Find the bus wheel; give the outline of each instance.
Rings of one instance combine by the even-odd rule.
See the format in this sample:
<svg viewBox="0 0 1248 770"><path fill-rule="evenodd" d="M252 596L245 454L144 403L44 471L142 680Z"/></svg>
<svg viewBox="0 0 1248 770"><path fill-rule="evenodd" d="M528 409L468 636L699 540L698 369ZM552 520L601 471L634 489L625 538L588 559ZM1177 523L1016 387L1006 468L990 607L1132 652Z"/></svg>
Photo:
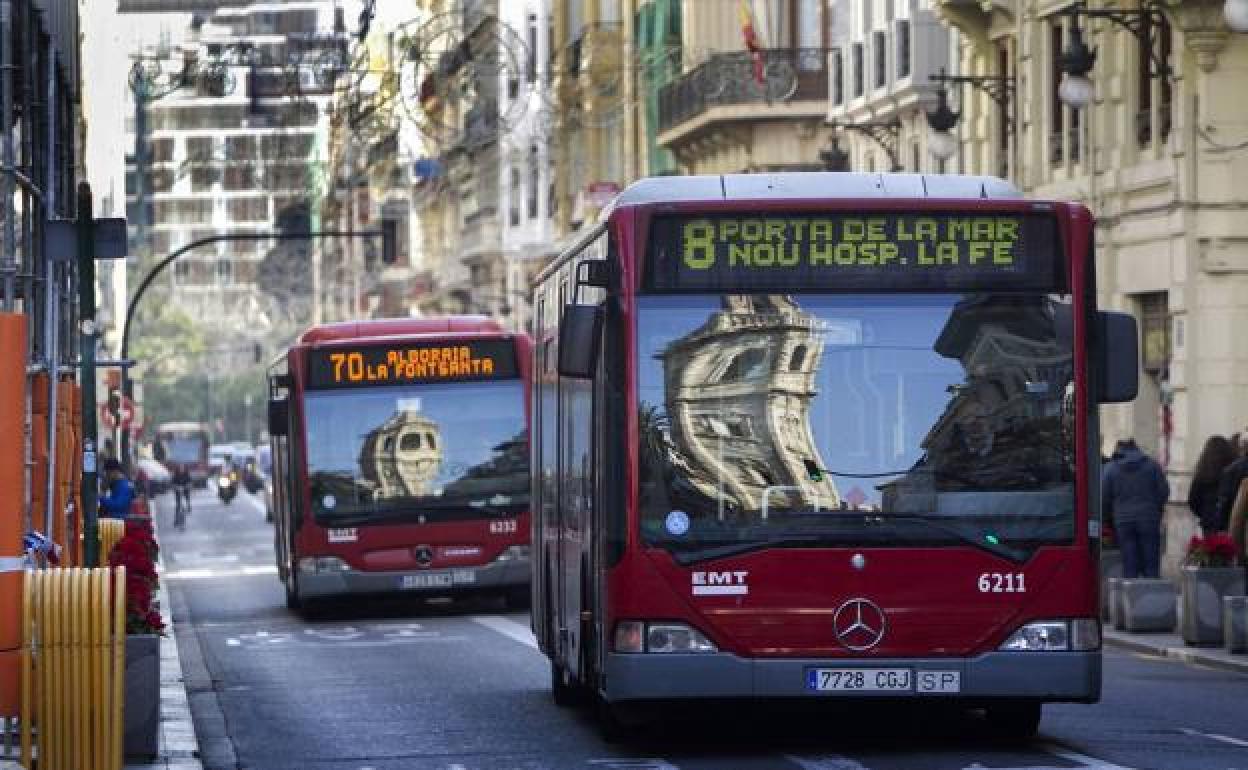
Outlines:
<svg viewBox="0 0 1248 770"><path fill-rule="evenodd" d="M504 601L506 608L514 610L520 610L528 608L531 602L529 586L516 586L507 589L504 594Z"/></svg>
<svg viewBox="0 0 1248 770"><path fill-rule="evenodd" d="M570 682L566 670L552 661L551 666L551 687L552 697L556 705L562 707L572 707L578 705L582 700L582 690L576 683Z"/></svg>
<svg viewBox="0 0 1248 770"><path fill-rule="evenodd" d="M988 706L986 710L986 717L990 730L995 736L1008 741L1025 741L1035 737L1042 715L1042 704L1037 701L1017 701Z"/></svg>
<svg viewBox="0 0 1248 770"><path fill-rule="evenodd" d="M597 717L602 737L607 743L621 743L636 740L645 724L644 718L637 712L626 705L612 704L597 696Z"/></svg>
<svg viewBox="0 0 1248 770"><path fill-rule="evenodd" d="M284 582L285 592L285 602L288 609L297 611L301 609L303 604L298 588L297 575L295 570L288 570L288 574Z"/></svg>

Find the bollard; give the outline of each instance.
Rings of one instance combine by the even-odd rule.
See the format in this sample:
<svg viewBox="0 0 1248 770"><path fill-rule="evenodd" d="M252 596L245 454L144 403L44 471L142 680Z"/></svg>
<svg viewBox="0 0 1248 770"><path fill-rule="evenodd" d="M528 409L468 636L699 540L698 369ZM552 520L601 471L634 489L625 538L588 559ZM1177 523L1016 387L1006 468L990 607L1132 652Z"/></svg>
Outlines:
<svg viewBox="0 0 1248 770"><path fill-rule="evenodd" d="M25 565L23 557L24 511L23 489L25 484L26 382L25 368L26 360L27 321L25 315L0 312L0 488L6 492L0 496L0 717L16 716L20 712L21 682L21 636L20 627L23 584L22 575Z"/></svg>
<svg viewBox="0 0 1248 770"><path fill-rule="evenodd" d="M101 563L106 565L113 548L124 535L125 531L125 521L121 519L102 519L98 520L98 527L100 546L99 552Z"/></svg>
<svg viewBox="0 0 1248 770"><path fill-rule="evenodd" d="M22 670L21 761L29 769L37 757L39 770L122 770L123 689L125 634L125 568L75 569L27 570L23 598L21 666Z"/></svg>

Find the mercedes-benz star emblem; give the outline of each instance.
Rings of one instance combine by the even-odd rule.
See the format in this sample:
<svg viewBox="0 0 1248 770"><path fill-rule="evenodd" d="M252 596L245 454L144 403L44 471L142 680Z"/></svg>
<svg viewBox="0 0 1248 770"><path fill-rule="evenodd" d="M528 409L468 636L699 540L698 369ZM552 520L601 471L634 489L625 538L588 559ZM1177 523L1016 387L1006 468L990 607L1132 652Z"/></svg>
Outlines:
<svg viewBox="0 0 1248 770"><path fill-rule="evenodd" d="M842 646L852 651L862 651L873 648L881 642L886 630L886 619L882 610L871 601L863 598L855 598L845 601L836 611L833 618L833 625L835 636Z"/></svg>
<svg viewBox="0 0 1248 770"><path fill-rule="evenodd" d="M413 554L417 564L423 567L427 567L432 563L433 559L432 549L427 546L419 546L414 549Z"/></svg>

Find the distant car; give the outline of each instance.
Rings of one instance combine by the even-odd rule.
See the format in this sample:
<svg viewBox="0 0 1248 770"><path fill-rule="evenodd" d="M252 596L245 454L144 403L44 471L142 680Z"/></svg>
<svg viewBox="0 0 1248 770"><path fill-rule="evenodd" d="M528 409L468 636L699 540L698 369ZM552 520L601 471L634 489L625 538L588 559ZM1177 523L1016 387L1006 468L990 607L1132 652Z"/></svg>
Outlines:
<svg viewBox="0 0 1248 770"><path fill-rule="evenodd" d="M146 480L148 495L153 496L162 494L171 487L171 474L163 464L151 458L141 457L135 461L136 473L136 478L140 472Z"/></svg>

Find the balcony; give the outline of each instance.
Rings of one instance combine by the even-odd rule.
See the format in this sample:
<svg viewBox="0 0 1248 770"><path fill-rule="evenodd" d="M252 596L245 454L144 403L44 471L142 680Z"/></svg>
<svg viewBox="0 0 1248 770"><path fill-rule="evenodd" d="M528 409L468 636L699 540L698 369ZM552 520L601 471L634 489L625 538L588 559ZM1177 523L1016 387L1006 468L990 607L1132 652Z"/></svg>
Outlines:
<svg viewBox="0 0 1248 770"><path fill-rule="evenodd" d="M716 108L752 105L786 106L796 102L816 102L815 113L825 112L828 93L827 49L819 48L761 50L761 66L757 65L749 51L716 53L660 90L658 128L661 134L705 115ZM749 119L767 119L768 111L752 108L747 111Z"/></svg>

